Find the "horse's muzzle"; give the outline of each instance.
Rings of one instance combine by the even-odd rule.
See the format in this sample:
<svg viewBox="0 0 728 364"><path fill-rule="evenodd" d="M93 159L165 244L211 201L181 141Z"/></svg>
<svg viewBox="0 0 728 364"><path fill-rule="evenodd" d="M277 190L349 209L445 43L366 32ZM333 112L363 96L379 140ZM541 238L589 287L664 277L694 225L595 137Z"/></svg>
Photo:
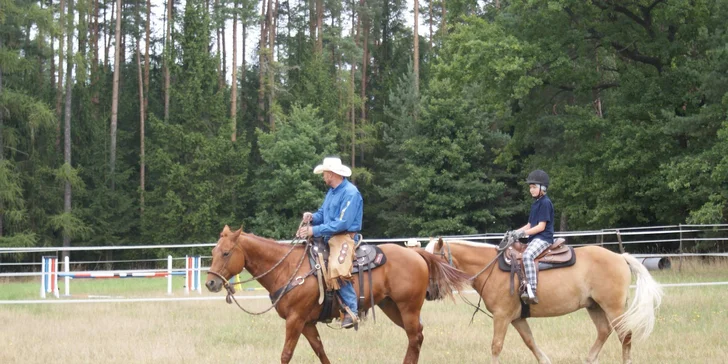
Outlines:
<svg viewBox="0 0 728 364"><path fill-rule="evenodd" d="M222 281L218 278L208 280L205 284L205 285L209 291L215 293L221 291L222 287Z"/></svg>

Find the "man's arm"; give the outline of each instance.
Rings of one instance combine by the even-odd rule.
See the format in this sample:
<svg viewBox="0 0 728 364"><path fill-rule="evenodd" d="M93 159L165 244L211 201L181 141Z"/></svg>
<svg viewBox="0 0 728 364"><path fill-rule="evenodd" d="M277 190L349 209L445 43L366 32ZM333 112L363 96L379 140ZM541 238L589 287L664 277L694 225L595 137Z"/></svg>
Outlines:
<svg viewBox="0 0 728 364"><path fill-rule="evenodd" d="M313 227L313 236L318 237L326 235L333 235L342 232L348 231L349 227L353 224L357 216L356 215L361 208L362 204L362 199L360 194L354 194L348 198L343 199L343 201L338 210L339 214L336 219L325 224L320 224Z"/></svg>
<svg viewBox="0 0 728 364"><path fill-rule="evenodd" d="M314 213L312 215L311 225L318 225L322 223L323 221L323 203L322 206Z"/></svg>

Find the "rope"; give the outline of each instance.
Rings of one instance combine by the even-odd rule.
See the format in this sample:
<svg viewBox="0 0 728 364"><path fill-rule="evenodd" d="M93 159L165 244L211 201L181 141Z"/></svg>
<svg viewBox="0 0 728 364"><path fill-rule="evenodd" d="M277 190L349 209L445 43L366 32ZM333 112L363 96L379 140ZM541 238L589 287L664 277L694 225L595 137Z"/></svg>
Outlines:
<svg viewBox="0 0 728 364"><path fill-rule="evenodd" d="M231 284L224 276L212 271L208 272L223 280L223 284L227 292L226 301L229 304L233 302L243 311L252 315L261 315L276 307L282 298L287 292L285 289L276 299L271 306L264 310L259 312L251 312L242 307L234 295L235 293L234 285L239 284L243 284L261 278L271 272L283 262L291 253L297 245L295 243L301 240L297 235L292 240L292 247L275 265L260 275L253 277L244 281ZM303 253L293 273L287 282L283 287L288 287L294 280L307 255L310 244L306 239ZM299 277L301 281L299 285L304 283L306 277ZM303 220L299 225L299 230L304 224Z"/></svg>

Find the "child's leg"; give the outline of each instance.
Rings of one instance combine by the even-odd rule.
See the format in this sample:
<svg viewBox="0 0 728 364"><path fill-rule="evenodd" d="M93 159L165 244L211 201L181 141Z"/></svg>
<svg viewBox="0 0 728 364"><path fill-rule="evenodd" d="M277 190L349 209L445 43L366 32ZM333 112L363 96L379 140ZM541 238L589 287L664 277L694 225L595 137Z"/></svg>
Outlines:
<svg viewBox="0 0 728 364"><path fill-rule="evenodd" d="M529 283L531 287L534 292L536 291L537 283L537 274L535 266L534 259L552 244L540 239L533 239L528 245L523 255L523 263L527 278Z"/></svg>

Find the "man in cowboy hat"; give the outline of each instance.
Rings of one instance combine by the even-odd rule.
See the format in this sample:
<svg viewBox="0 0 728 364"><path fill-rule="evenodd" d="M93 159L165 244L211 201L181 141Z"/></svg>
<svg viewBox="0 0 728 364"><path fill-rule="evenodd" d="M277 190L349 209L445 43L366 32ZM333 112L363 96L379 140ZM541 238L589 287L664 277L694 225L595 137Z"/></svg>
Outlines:
<svg viewBox="0 0 728 364"><path fill-rule="evenodd" d="M341 158L329 157L324 159L322 164L315 167L313 173L318 174L323 174L323 179L326 185L330 187L319 210L313 213L307 211L303 215L303 222L311 225L301 227L297 235L306 238L312 236L316 238L323 238L331 247L330 263L337 256L345 256L348 264L349 269L354 252L355 238L362 227L363 205L363 200L358 188L346 179L352 173L350 168L342 164ZM338 288L338 293L345 305L349 307L350 313L346 313L341 326L347 328L353 327L358 322L357 313L357 299L355 291L350 281L340 280L340 283L334 280L333 288ZM343 242L339 251L334 252L334 242ZM341 272L343 276L350 276L350 272ZM329 271L329 275L335 274Z"/></svg>

